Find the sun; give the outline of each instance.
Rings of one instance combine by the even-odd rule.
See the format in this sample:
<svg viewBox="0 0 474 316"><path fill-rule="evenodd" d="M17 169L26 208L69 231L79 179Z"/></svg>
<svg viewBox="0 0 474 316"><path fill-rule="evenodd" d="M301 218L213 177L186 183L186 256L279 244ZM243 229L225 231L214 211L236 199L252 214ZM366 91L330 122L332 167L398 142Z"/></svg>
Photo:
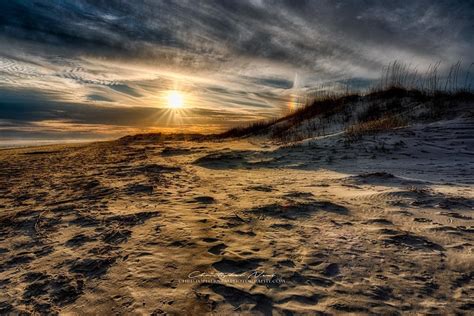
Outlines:
<svg viewBox="0 0 474 316"><path fill-rule="evenodd" d="M183 94L178 91L174 90L173 91L169 91L166 97L167 103L168 108L178 109L183 107L184 105L184 99Z"/></svg>

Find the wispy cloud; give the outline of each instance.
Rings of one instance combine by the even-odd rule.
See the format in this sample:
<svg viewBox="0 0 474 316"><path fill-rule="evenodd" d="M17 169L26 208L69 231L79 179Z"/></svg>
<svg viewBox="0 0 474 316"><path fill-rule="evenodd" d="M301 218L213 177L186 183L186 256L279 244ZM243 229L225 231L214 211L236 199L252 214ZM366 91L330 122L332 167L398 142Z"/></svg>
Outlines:
<svg viewBox="0 0 474 316"><path fill-rule="evenodd" d="M235 1L225 0L127 1L53 0L49 1L3 1L0 6L0 118L5 122L39 122L56 120L65 126L69 124L104 124L122 134L126 128L169 128L174 124L165 113L162 94L169 89L181 89L188 95L193 109L182 115L181 122L202 130L282 114L286 109L289 95L297 89L307 89L319 83L353 77L362 82L369 82L378 76L382 66L398 58L424 67L439 60L447 64L458 60L473 61L474 7L471 1L351 1L263 0ZM45 125L36 125L38 132ZM298 84L293 83L297 73Z"/></svg>

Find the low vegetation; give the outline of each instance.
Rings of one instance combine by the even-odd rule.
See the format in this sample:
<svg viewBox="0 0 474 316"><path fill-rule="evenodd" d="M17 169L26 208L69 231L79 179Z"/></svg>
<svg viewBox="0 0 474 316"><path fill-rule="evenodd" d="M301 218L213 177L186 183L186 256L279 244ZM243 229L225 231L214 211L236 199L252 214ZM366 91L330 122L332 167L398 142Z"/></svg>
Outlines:
<svg viewBox="0 0 474 316"><path fill-rule="evenodd" d="M301 108L282 118L256 122L243 126L234 128L214 137L219 138L227 138L265 135L279 142L287 143L298 141L309 138L323 136L338 132L345 132L347 139L353 141L367 134L372 134L403 126L414 122L436 120L448 118L454 108L464 105L471 106L474 102L474 96L472 88L470 72L473 63L466 70L462 71L460 62L451 66L446 74L440 75L440 63L429 66L425 73L420 73L416 68L396 61L385 68L379 81L367 90L355 92L348 88L321 92L315 95Z"/></svg>
<svg viewBox="0 0 474 316"><path fill-rule="evenodd" d="M354 141L359 139L363 136L386 131L406 125L405 121L395 116L386 117L375 119L365 122L355 124L346 129L345 134L346 138L350 141Z"/></svg>

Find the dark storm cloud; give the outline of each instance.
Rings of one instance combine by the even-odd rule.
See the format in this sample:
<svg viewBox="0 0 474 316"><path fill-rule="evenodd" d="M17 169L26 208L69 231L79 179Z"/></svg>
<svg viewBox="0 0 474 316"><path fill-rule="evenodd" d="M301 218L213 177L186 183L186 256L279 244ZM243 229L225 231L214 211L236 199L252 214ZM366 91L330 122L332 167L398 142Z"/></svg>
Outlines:
<svg viewBox="0 0 474 316"><path fill-rule="evenodd" d="M133 76L120 66L135 64L146 66L171 67L197 78L190 86L209 102L195 105L196 109L189 112L191 116L213 124L223 118L223 113L235 121L267 116L272 112L278 114L278 107L285 103L281 93L292 93L301 87L305 92L323 82L338 82L352 76L354 85L364 87L370 85L386 64L397 59L424 67L441 60L444 66L459 59L467 63L474 61L474 5L473 1L421 0L416 1L336 0L133 0L17 0L0 1L0 120L12 122L38 122L42 120L61 120L84 124L100 124L132 126L158 124L162 109L148 107L153 94L170 88L175 79L144 72L138 67L133 68Z"/></svg>
<svg viewBox="0 0 474 316"><path fill-rule="evenodd" d="M118 125L142 125L144 119L157 114L159 109L147 108L121 108L96 106L52 101L49 96L37 91L20 90L10 91L0 90L2 97L2 101L0 109L0 117L4 120L22 122L28 122L52 120L67 120L76 123L105 124Z"/></svg>
<svg viewBox="0 0 474 316"><path fill-rule="evenodd" d="M363 63L370 63L370 59L363 57L356 46L385 45L402 48L419 55L434 55L440 58L472 57L474 6L471 1L329 1L221 1L121 1L117 0L101 1L72 0L68 1L3 1L0 5L0 25L3 35L19 39L77 49L98 55L107 54L130 57L157 56L174 58L157 47L177 48L183 54L189 53L205 55L226 59L238 54L286 62L300 66L309 65L317 67L317 60L324 57L347 58L360 58ZM451 51L447 45L456 45L459 50L456 56L447 56Z"/></svg>

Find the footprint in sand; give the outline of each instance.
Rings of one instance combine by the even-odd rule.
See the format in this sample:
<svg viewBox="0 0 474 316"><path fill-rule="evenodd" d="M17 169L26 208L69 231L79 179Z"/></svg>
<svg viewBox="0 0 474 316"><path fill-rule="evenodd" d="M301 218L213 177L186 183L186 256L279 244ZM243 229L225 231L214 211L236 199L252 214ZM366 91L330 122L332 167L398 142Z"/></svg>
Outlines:
<svg viewBox="0 0 474 316"><path fill-rule="evenodd" d="M262 260L260 259L251 259L239 260L223 259L211 265L217 270L224 273L242 273L252 271L259 267Z"/></svg>
<svg viewBox="0 0 474 316"><path fill-rule="evenodd" d="M208 252L215 255L221 255L223 252L227 247L225 244L221 243L211 247L208 250Z"/></svg>
<svg viewBox="0 0 474 316"><path fill-rule="evenodd" d="M95 241L95 238L90 237L83 234L78 234L67 241L65 244L67 247L74 248L79 247L89 242Z"/></svg>
<svg viewBox="0 0 474 316"><path fill-rule="evenodd" d="M212 204L216 202L216 201L213 197L209 196L197 196L199 197L194 197L193 199L188 202L191 203L208 204Z"/></svg>

